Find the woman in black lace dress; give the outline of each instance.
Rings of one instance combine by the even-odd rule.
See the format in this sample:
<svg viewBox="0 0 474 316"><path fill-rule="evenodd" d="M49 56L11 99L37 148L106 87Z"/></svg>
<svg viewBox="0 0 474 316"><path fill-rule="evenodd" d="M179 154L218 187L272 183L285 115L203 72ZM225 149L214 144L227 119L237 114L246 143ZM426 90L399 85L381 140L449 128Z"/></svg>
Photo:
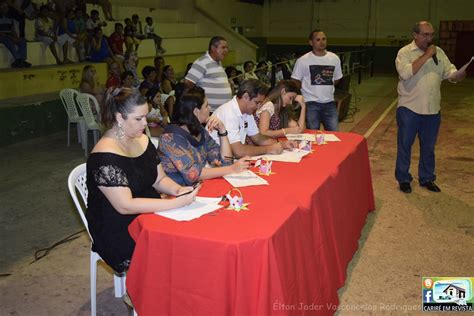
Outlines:
<svg viewBox="0 0 474 316"><path fill-rule="evenodd" d="M151 142L143 132L147 123L146 116L148 112L148 106L145 99L140 93L128 88L114 89L107 97L101 115L102 123L107 129L104 135L92 150L87 162L88 209L86 216L93 241L93 248L116 272L124 272L128 267L135 244L128 232L128 226L138 214L156 212L184 206L192 202L198 192L198 188L189 194L170 199L160 199L159 192L175 196L193 190L193 188L180 186L173 181L164 173L155 149Z"/></svg>

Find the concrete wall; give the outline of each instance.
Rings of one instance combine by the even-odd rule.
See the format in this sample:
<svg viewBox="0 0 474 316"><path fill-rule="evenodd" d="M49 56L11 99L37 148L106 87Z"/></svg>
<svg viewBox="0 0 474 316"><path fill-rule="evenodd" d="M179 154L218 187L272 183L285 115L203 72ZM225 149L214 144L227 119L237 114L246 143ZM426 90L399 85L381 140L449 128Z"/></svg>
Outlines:
<svg viewBox="0 0 474 316"><path fill-rule="evenodd" d="M242 26L243 35L250 39L259 46L257 59L270 58L280 55L310 50L307 39L309 33L312 29L319 28L324 29L328 37L329 49L336 51L359 50L361 45L376 45L374 67L378 71L394 71L393 61L399 48L412 40L411 28L416 21L423 20L428 20L432 22L437 33L440 21L453 20L474 20L474 0L266 0L263 6L243 3L233 0L196 0L196 3L203 7L222 23L229 27Z"/></svg>
<svg viewBox="0 0 474 316"><path fill-rule="evenodd" d="M3 104L4 99L56 92L66 88L71 88L78 89L82 75L82 70L86 64L71 64L59 66L37 67L0 71L0 100ZM93 64L97 71L99 82L105 85L107 78L107 68L105 63L96 63ZM43 100L39 97L39 101Z"/></svg>
<svg viewBox="0 0 474 316"><path fill-rule="evenodd" d="M235 0L160 0L159 7L165 9L178 11L178 22L195 23L196 27L196 34L200 37L205 36L209 38L214 35L219 35L224 36L228 40L231 53L224 59L223 64L227 65L236 63L240 63L249 59L254 60L256 55L256 46L231 30L235 26L243 26L243 36L250 37L255 36L255 34L261 35L262 31L262 26L261 19L263 10L263 6L241 3ZM187 42L183 42L183 49L193 45Z"/></svg>
<svg viewBox="0 0 474 316"><path fill-rule="evenodd" d="M440 20L474 20L474 1L470 0L322 0L318 1L302 0L273 0L265 2L263 21L263 36L267 37L270 42L282 42L293 43L296 38L303 39L307 37L310 30L316 28L320 28L325 30L329 38L335 40L339 44L355 45L364 44L370 44L374 41L379 45L398 45L398 40L411 40L411 27L416 21L425 19L431 21L437 29Z"/></svg>
<svg viewBox="0 0 474 316"><path fill-rule="evenodd" d="M296 52L306 51L310 49L307 43L308 34L312 29L319 28L324 29L328 37L329 49L336 51L359 50L361 45L371 46L376 45L374 67L377 71L394 71L393 61L399 48L412 40L411 28L416 21L423 20L430 20L435 27L436 33L439 26L439 22L449 20L474 20L474 0L266 0L263 6L243 3L233 0L195 0L197 4L204 8L216 19L228 27L241 26L243 35L259 46L257 53L258 60Z"/></svg>
<svg viewBox="0 0 474 316"><path fill-rule="evenodd" d="M263 11L263 6L259 5L244 3L234 0L196 0L196 4L198 5L208 12L216 19L225 25L230 28L240 27L244 36L249 37L255 37L262 36L262 29L263 25L262 21Z"/></svg>
<svg viewBox="0 0 474 316"><path fill-rule="evenodd" d="M317 0L266 0L263 6L238 2L234 0L196 0L196 4L202 7L216 19L230 28L235 27L242 27L243 35L250 38L256 38L265 37L271 43L297 44L306 39L311 29L320 28L325 30L329 38L334 39L337 45L353 45L370 44L375 41L377 45L399 45L399 41L411 40L411 27L416 21L424 19L430 20L437 29L440 20L474 20L474 0Z"/></svg>

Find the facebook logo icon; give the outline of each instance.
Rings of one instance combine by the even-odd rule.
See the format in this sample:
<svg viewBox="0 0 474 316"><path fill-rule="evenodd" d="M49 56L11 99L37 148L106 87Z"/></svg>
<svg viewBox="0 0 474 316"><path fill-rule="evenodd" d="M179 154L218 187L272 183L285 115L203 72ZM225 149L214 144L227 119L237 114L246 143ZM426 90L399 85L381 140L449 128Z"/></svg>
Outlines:
<svg viewBox="0 0 474 316"><path fill-rule="evenodd" d="M423 290L423 302L428 303L430 303L432 300L432 290Z"/></svg>

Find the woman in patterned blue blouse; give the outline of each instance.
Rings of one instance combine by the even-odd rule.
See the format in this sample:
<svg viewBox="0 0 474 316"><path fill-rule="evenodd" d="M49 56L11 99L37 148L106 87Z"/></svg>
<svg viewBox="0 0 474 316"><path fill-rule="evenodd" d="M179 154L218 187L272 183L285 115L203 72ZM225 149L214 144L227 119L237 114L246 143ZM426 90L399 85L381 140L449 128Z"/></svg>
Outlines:
<svg viewBox="0 0 474 316"><path fill-rule="evenodd" d="M184 92L180 98L179 103L176 123L166 126L164 133L161 135L158 149L158 153L165 171L169 177L179 184L186 185L191 185L201 180L219 177L232 173L237 173L243 171L249 167L249 157L243 157L232 164L224 157L232 157L232 152L225 127L219 119L213 116L209 117L210 109L203 89L196 86ZM221 140L219 146L208 133L216 129ZM207 123L209 132L201 125Z"/></svg>

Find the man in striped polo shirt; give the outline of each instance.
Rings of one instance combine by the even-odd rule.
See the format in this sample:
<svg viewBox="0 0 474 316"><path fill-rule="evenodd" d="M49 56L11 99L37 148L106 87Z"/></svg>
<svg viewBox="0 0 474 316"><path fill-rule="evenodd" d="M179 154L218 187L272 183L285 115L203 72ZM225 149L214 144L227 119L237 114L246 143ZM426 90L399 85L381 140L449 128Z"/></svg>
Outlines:
<svg viewBox="0 0 474 316"><path fill-rule="evenodd" d="M196 85L203 88L208 99L208 102L212 112L216 110L221 105L232 99L232 92L227 75L222 67L221 63L228 51L228 46L225 38L219 36L215 36L210 39L208 51L202 56L195 60L191 68L185 78L185 84L187 88Z"/></svg>

